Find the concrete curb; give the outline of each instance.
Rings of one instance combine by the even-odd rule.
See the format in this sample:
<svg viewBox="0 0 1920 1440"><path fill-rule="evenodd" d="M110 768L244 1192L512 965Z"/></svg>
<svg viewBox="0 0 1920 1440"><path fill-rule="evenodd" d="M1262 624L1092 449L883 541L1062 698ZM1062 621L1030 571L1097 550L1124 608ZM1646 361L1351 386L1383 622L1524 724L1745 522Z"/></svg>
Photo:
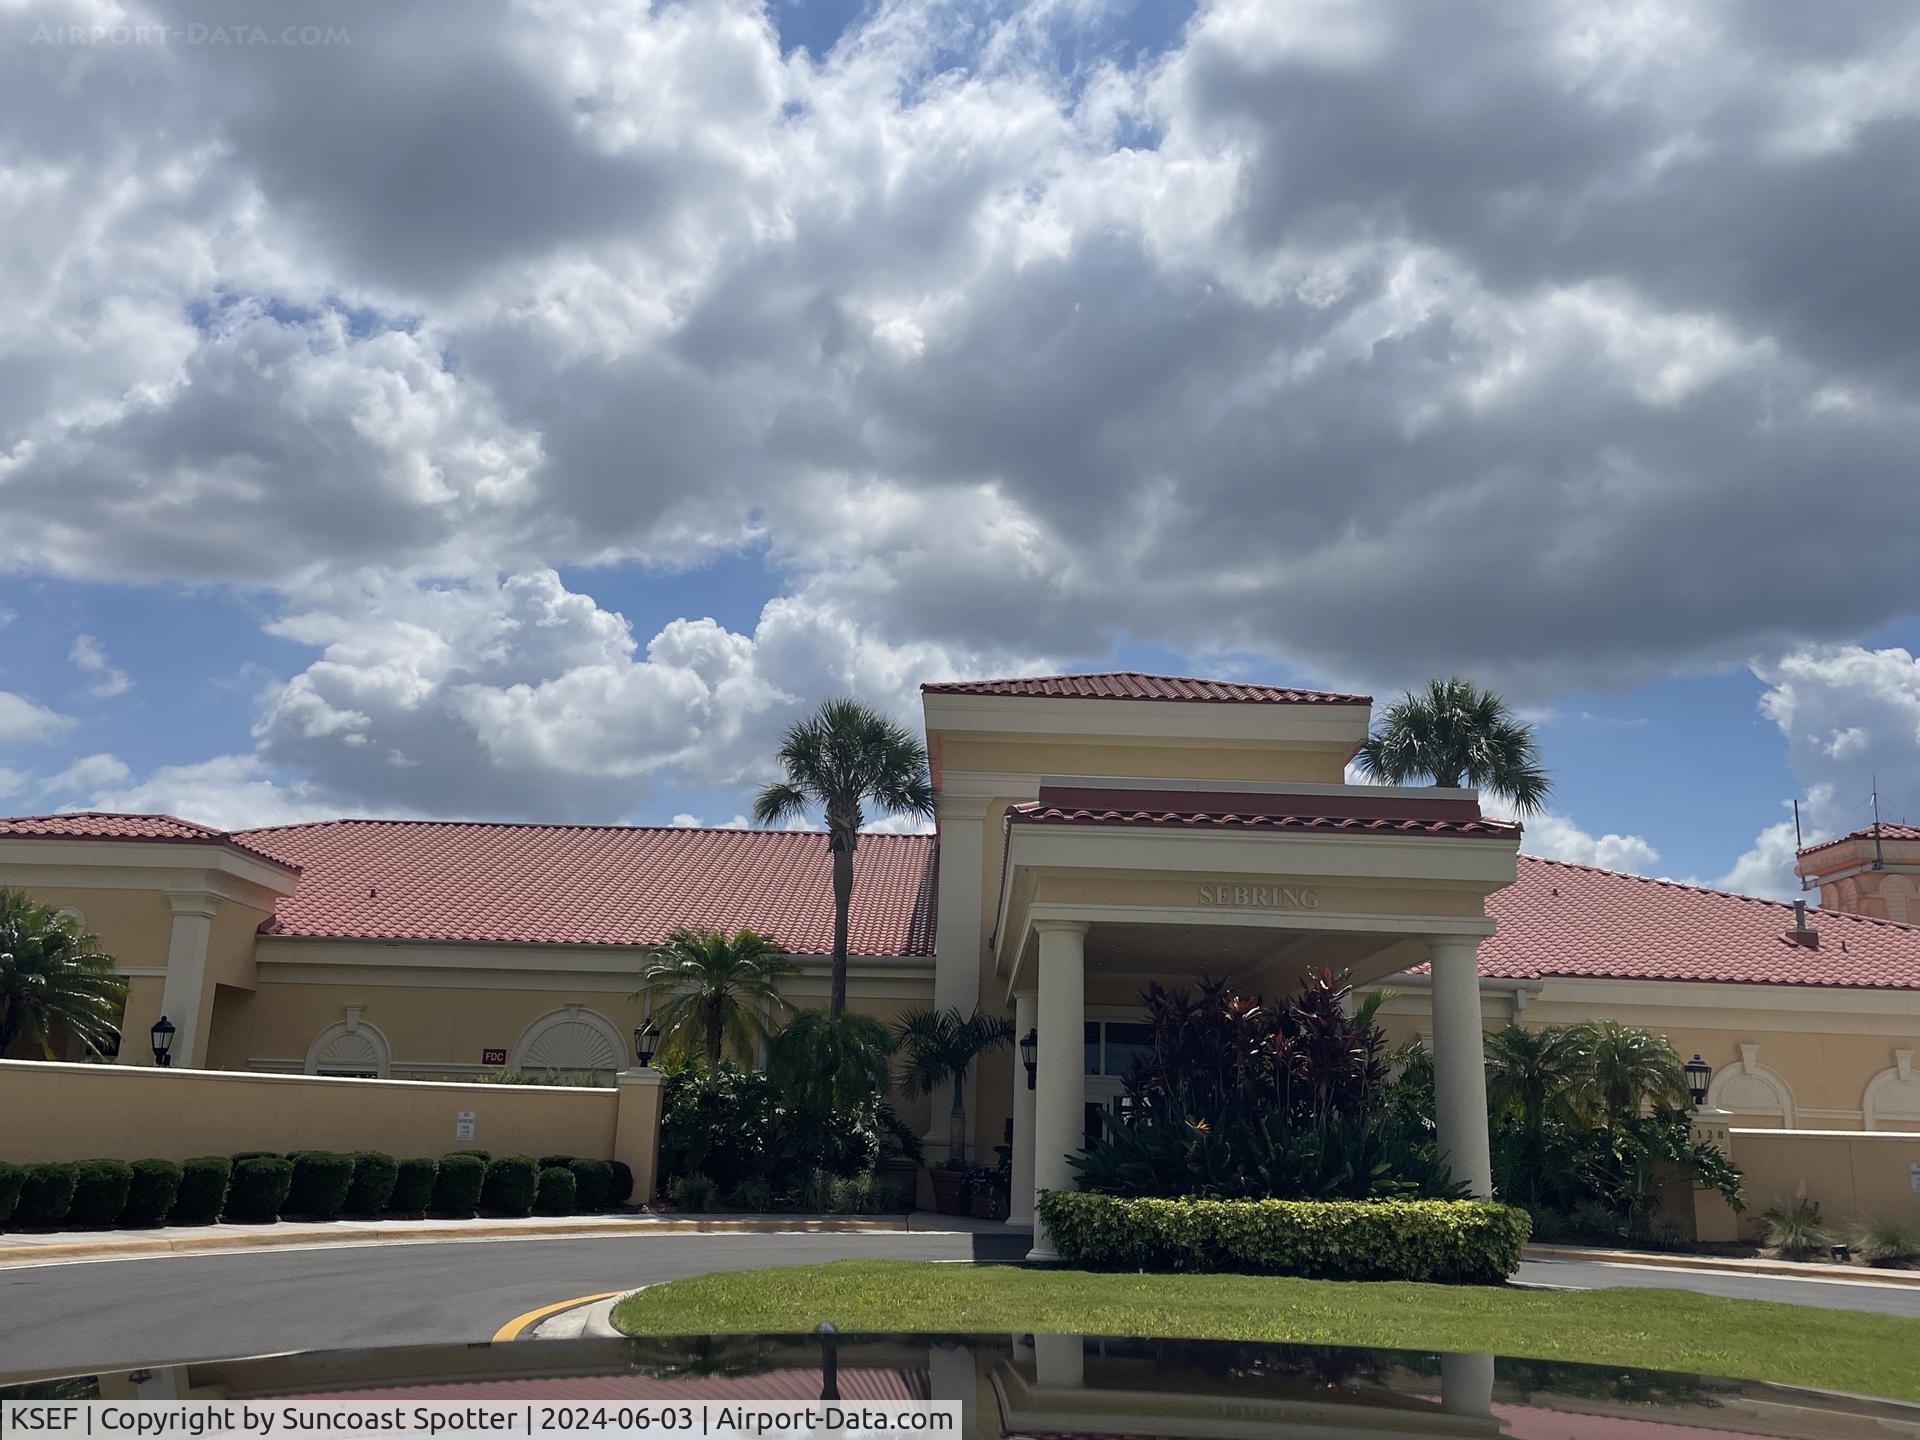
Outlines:
<svg viewBox="0 0 1920 1440"><path fill-rule="evenodd" d="M91 1235L84 1239L39 1241L25 1244L0 1244L0 1266L140 1258L276 1248L393 1243L412 1244L459 1240L576 1238L715 1233L953 1233L936 1226L914 1227L912 1217L781 1216L777 1217L668 1217L637 1219L589 1219L526 1223L485 1221L399 1222L378 1225L334 1224L220 1228L219 1232L172 1237L137 1233Z"/></svg>
<svg viewBox="0 0 1920 1440"><path fill-rule="evenodd" d="M1522 1258L1527 1261L1567 1261L1641 1266L1782 1278L1817 1279L1869 1285L1920 1287L1920 1272L1822 1263L1719 1257L1702 1255L1542 1245L1525 1246Z"/></svg>
<svg viewBox="0 0 1920 1440"><path fill-rule="evenodd" d="M518 1338L525 1340L566 1339L620 1339L626 1337L612 1325L611 1316L614 1307L634 1291L587 1304L548 1317L536 1323Z"/></svg>

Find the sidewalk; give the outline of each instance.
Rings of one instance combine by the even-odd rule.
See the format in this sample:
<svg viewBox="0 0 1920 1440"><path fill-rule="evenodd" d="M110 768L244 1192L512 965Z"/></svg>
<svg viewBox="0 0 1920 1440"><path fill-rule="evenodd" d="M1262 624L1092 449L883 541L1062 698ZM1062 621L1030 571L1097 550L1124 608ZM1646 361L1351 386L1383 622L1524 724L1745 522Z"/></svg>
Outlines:
<svg viewBox="0 0 1920 1440"><path fill-rule="evenodd" d="M1861 1284L1920 1287L1920 1270L1883 1269L1864 1265L1848 1265L1820 1262L1800 1262L1680 1253L1640 1251L1566 1245L1528 1245L1523 1249L1523 1261L1562 1261L1643 1266L1760 1276L1779 1279L1817 1279Z"/></svg>
<svg viewBox="0 0 1920 1440"><path fill-rule="evenodd" d="M0 1232L0 1267L292 1247L518 1239L604 1237L712 1233L1009 1233L1006 1226L996 1222L917 1211L907 1215L855 1216L782 1214L766 1215L655 1215L639 1213L553 1217L345 1221L316 1223L282 1222L270 1225L225 1224L121 1231L62 1231L43 1233Z"/></svg>

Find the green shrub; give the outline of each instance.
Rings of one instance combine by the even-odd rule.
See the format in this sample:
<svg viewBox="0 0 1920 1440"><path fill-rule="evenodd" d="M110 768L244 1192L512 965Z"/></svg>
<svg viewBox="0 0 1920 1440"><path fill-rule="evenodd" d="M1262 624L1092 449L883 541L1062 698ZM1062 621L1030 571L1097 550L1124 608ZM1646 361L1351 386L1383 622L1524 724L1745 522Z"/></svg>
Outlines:
<svg viewBox="0 0 1920 1440"><path fill-rule="evenodd" d="M70 1162L32 1164L26 1167L22 1185L14 1211L13 1223L20 1226L53 1226L62 1223L68 1216L76 1184L76 1167Z"/></svg>
<svg viewBox="0 0 1920 1440"><path fill-rule="evenodd" d="M578 1182L572 1170L558 1166L550 1166L539 1171L534 1210L543 1215L564 1215L573 1212Z"/></svg>
<svg viewBox="0 0 1920 1440"><path fill-rule="evenodd" d="M183 1162L180 1186L167 1216L168 1222L175 1225L205 1225L214 1223L223 1212L230 1182L231 1162L224 1156L193 1157Z"/></svg>
<svg viewBox="0 0 1920 1440"><path fill-rule="evenodd" d="M548 1155L539 1157L537 1161L538 1168L543 1170L549 1168L570 1168L577 1157L570 1155Z"/></svg>
<svg viewBox="0 0 1920 1440"><path fill-rule="evenodd" d="M445 1215L463 1217L474 1214L478 1206L488 1162L473 1153L455 1152L442 1157L428 1208Z"/></svg>
<svg viewBox="0 0 1920 1440"><path fill-rule="evenodd" d="M1857 1221L1850 1237L1854 1248L1867 1264L1885 1267L1903 1267L1920 1258L1920 1227L1891 1216L1865 1217ZM4 1199L0 1197L0 1216L4 1215Z"/></svg>
<svg viewBox="0 0 1920 1440"><path fill-rule="evenodd" d="M395 1182L386 1207L388 1214L416 1216L424 1212L432 1201L440 1162L432 1157L419 1157L397 1161Z"/></svg>
<svg viewBox="0 0 1920 1440"><path fill-rule="evenodd" d="M353 1157L353 1170L342 1213L359 1217L377 1216L387 1207L395 1187L399 1167L394 1158L381 1152L358 1152Z"/></svg>
<svg viewBox="0 0 1920 1440"><path fill-rule="evenodd" d="M597 1211L605 1208L613 1183L613 1172L610 1163L600 1160L575 1159L567 1167L576 1178L575 1209L585 1212Z"/></svg>
<svg viewBox="0 0 1920 1440"><path fill-rule="evenodd" d="M183 1167L175 1162L159 1159L142 1159L132 1163L129 1190L119 1218L121 1227L147 1227L162 1223L175 1203L183 1179Z"/></svg>
<svg viewBox="0 0 1920 1440"><path fill-rule="evenodd" d="M1793 1198L1779 1200L1762 1215L1764 1244L1779 1251L1783 1259L1794 1260L1808 1259L1825 1251L1832 1242L1832 1235L1822 1221L1819 1203L1808 1196L1803 1187Z"/></svg>
<svg viewBox="0 0 1920 1440"><path fill-rule="evenodd" d="M1575 1204L1568 1218L1569 1233L1576 1239L1591 1244L1616 1245L1625 1238L1625 1221L1611 1206L1597 1199L1584 1199Z"/></svg>
<svg viewBox="0 0 1920 1440"><path fill-rule="evenodd" d="M446 1152L450 1155L468 1156L477 1158L484 1163L490 1163L493 1157L490 1151L472 1148Z"/></svg>
<svg viewBox="0 0 1920 1440"><path fill-rule="evenodd" d="M822 1169L812 1169L805 1175L797 1197L797 1208L808 1214L825 1214L833 1209L835 1176L830 1172Z"/></svg>
<svg viewBox="0 0 1920 1440"><path fill-rule="evenodd" d="M4 1226L12 1218L26 1174L22 1167L0 1161L0 1226Z"/></svg>
<svg viewBox="0 0 1920 1440"><path fill-rule="evenodd" d="M632 1198L635 1184L635 1178L631 1167L619 1160L609 1161L612 1173L612 1182L607 1199L608 1206L619 1207L627 1205ZM4 1215L0 1215L0 1220L4 1220Z"/></svg>
<svg viewBox="0 0 1920 1440"><path fill-rule="evenodd" d="M677 1177L669 1184L668 1199L676 1210L693 1213L702 1213L713 1209L718 1187L711 1176L695 1173Z"/></svg>
<svg viewBox="0 0 1920 1440"><path fill-rule="evenodd" d="M862 1215L879 1213L889 1207L893 1197L890 1188L876 1184L872 1174L853 1177L837 1177L832 1181L830 1210L835 1214Z"/></svg>
<svg viewBox="0 0 1920 1440"><path fill-rule="evenodd" d="M1502 1281L1517 1268L1531 1226L1526 1212L1485 1201L1227 1201L1126 1198L1057 1191L1042 1195L1038 1212L1063 1261L1085 1268L1142 1271L1238 1272L1324 1278L1494 1284Z"/></svg>
<svg viewBox="0 0 1920 1440"><path fill-rule="evenodd" d="M75 1165L75 1185L66 1221L68 1227L90 1229L111 1227L119 1223L132 1182L132 1166L121 1160L88 1160Z"/></svg>
<svg viewBox="0 0 1920 1440"><path fill-rule="evenodd" d="M222 1218L233 1223L272 1223L277 1220L292 1183L294 1167L292 1162L276 1156L257 1156L241 1159L233 1164Z"/></svg>
<svg viewBox="0 0 1920 1440"><path fill-rule="evenodd" d="M261 1150L251 1150L234 1153L228 1157L232 1164L237 1165L244 1160L271 1158L291 1159L291 1156L284 1152Z"/></svg>
<svg viewBox="0 0 1920 1440"><path fill-rule="evenodd" d="M770 1182L763 1176L754 1176L743 1181L729 1192L724 1200L728 1208L751 1213L767 1213L775 1210L775 1200Z"/></svg>
<svg viewBox="0 0 1920 1440"><path fill-rule="evenodd" d="M344 1208L353 1180L355 1164L352 1155L323 1151L305 1151L293 1155L290 1187L282 1207L284 1213L310 1219L327 1220L338 1218Z"/></svg>
<svg viewBox="0 0 1920 1440"><path fill-rule="evenodd" d="M540 1168L530 1157L505 1157L494 1161L487 1167L481 1192L481 1205L487 1210L510 1216L524 1216L531 1213L536 1198Z"/></svg>

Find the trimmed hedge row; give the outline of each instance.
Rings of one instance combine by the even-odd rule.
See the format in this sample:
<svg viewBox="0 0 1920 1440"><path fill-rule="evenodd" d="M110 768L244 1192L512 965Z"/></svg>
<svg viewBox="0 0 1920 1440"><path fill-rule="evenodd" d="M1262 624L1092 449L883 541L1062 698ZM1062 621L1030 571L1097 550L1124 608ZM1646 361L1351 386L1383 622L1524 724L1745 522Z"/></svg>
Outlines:
<svg viewBox="0 0 1920 1440"><path fill-rule="evenodd" d="M470 1216L481 1210L500 1215L565 1214L625 1204L633 1192L633 1173L625 1164L563 1156L492 1158L488 1152L473 1150L402 1160L377 1152L246 1152L230 1157L199 1157L178 1163L167 1160L52 1162L22 1166L0 1162L0 1227L97 1228L231 1223L270 1224L281 1218L328 1220L344 1216Z"/></svg>
<svg viewBox="0 0 1920 1440"><path fill-rule="evenodd" d="M1063 1261L1082 1268L1142 1271L1233 1272L1358 1280L1390 1279L1469 1284L1497 1284L1517 1269L1532 1224L1527 1212L1487 1201L1403 1200L1361 1201L1226 1201L1120 1197L1056 1190L1043 1195L1037 1210Z"/></svg>

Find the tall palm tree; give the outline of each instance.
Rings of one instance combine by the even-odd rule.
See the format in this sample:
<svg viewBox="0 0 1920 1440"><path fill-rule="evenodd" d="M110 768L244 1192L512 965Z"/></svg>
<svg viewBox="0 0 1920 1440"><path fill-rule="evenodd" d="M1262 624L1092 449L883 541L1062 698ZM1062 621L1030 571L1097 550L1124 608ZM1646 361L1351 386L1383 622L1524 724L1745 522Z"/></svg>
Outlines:
<svg viewBox="0 0 1920 1440"><path fill-rule="evenodd" d="M853 862L866 802L888 814L933 815L933 796L925 748L909 731L857 700L842 698L825 701L813 715L789 727L777 755L785 779L768 784L756 798L753 814L757 824L778 824L818 808L824 811L829 837L835 910L830 1013L837 1016L845 1010L849 914L854 881Z"/></svg>
<svg viewBox="0 0 1920 1440"><path fill-rule="evenodd" d="M788 1007L778 991L778 983L795 972L785 950L771 939L744 928L733 933L680 927L661 945L652 947L641 990L632 997L654 1002L652 1018L659 1031L662 1049L670 1054L701 1054L710 1068L717 1065L725 1048L744 1055L770 1034L770 1016Z"/></svg>
<svg viewBox="0 0 1920 1440"><path fill-rule="evenodd" d="M0 1054L20 1037L37 1046L46 1058L53 1059L52 1037L61 1032L73 1035L98 1054L110 1052L118 1043L120 1015L127 988L111 957L102 952L97 937L82 932L78 925L14 889L0 889Z"/></svg>
<svg viewBox="0 0 1920 1440"><path fill-rule="evenodd" d="M929 1094L943 1082L953 1081L953 1095L949 1123L949 1165L965 1164L967 1147L964 1090L967 1073L977 1058L1010 1042L1015 1027L1008 1018L983 1016L978 1010L966 1015L954 1007L943 1010L924 1008L908 1012L897 1020L895 1034L902 1057L896 1083L909 1098Z"/></svg>
<svg viewBox="0 0 1920 1440"><path fill-rule="evenodd" d="M1683 1063L1665 1035L1605 1020L1577 1027L1584 1032L1583 1043L1590 1053L1591 1097L1601 1121L1610 1126L1620 1120L1640 1113L1644 1105L1677 1106L1691 1102Z"/></svg>
<svg viewBox="0 0 1920 1440"><path fill-rule="evenodd" d="M1542 809L1552 784L1539 759L1532 727L1516 720L1501 697L1461 677L1431 680L1422 696L1409 692L1387 708L1374 732L1363 742L1354 760L1363 774L1395 785L1427 779L1443 787L1473 786L1505 797L1524 815Z"/></svg>

